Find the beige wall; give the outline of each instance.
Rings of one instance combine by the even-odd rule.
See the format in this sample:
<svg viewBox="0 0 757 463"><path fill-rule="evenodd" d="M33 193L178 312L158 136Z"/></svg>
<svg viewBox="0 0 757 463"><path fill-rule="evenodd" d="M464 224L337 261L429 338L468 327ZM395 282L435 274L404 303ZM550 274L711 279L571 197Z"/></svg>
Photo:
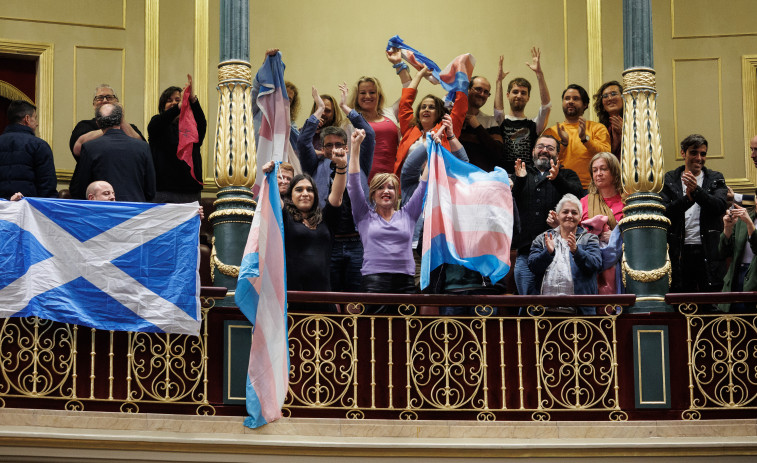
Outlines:
<svg viewBox="0 0 757 463"><path fill-rule="evenodd" d="M622 0L481 0L462 5L452 0L411 2L391 0L371 4L338 0L270 2L250 0L250 45L253 70L259 66L266 48L280 47L287 69L286 77L299 87L303 105L296 122L301 126L311 107L310 87L314 85L323 93L337 94L337 84L345 80L351 87L362 74L379 77L390 102L399 97L400 83L383 54L388 38L396 34L444 67L454 56L470 51L477 59L476 73L494 79L499 55L504 54L509 77L523 76L537 84L526 64L531 46L541 47L544 71L554 104L550 124L563 119L558 98L566 83L580 83L591 93L605 80L622 79ZM0 14L0 52L46 53L47 74L41 74L37 99L42 119L41 136L51 142L61 180L66 182L75 164L67 148L70 132L77 120L91 116L91 94L96 83L109 82L116 88L130 118L145 134L149 117L157 111L157 95L168 85L185 85L187 72L194 74L195 87L209 122L204 149L206 178L212 189L212 157L217 114L217 80L219 0L82 0L74 3L52 0L6 1ZM748 19L756 16L757 4L749 0L728 0L728 7L715 9L705 0L676 0L653 0L655 53L660 121L667 170L676 167L677 142L689 133L700 132L710 140L709 166L720 171L741 191L755 188L757 175L747 156L746 142L757 130L757 76L757 30ZM534 116L539 101L536 87L526 113ZM423 83L420 91L442 95L440 88ZM483 110L492 113L493 97Z"/></svg>

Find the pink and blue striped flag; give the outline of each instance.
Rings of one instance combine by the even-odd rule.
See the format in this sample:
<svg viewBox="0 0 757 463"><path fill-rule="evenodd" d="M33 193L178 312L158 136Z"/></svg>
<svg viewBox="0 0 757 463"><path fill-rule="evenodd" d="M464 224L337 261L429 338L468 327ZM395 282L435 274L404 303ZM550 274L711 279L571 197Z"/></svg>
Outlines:
<svg viewBox="0 0 757 463"><path fill-rule="evenodd" d="M419 51L409 46L397 35L389 39L387 47L387 51L393 48L399 49L404 59L417 70L427 67L432 71L433 77L428 79L435 84L441 84L444 89L448 91L445 101L450 104L455 101L455 93L459 91L467 95L469 83L475 64L475 58L469 53L458 56L442 70L436 63Z"/></svg>
<svg viewBox="0 0 757 463"><path fill-rule="evenodd" d="M285 65L282 60L281 53L277 52L274 56L268 56L256 75L256 79L259 83L260 87L256 102L259 112L255 117L255 125L258 131L257 144L257 167L262 166L269 161L291 161L289 154L289 140L291 120L290 115L290 102L286 90L284 76ZM256 186L260 186L262 177L259 175L256 180Z"/></svg>
<svg viewBox="0 0 757 463"><path fill-rule="evenodd" d="M246 388L246 407L249 415L243 423L248 427L257 428L280 418L288 387L289 358L287 325L286 276L282 208L277 184L278 162L274 171L267 174L262 186L240 267L235 300L240 309L254 326L253 331Z"/></svg>
<svg viewBox="0 0 757 463"><path fill-rule="evenodd" d="M421 272L421 288L428 286L430 271L444 263L457 264L478 272L496 282L508 274L510 266L510 252L513 224L513 205L509 179L506 171L498 167L488 173L473 165L456 158L441 145L432 141L429 135L429 179L424 208L424 224Z"/></svg>

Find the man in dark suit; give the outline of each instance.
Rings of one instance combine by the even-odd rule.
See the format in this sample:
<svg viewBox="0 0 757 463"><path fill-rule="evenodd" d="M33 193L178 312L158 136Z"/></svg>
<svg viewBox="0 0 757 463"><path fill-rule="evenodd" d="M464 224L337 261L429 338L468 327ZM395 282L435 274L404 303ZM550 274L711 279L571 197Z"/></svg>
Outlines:
<svg viewBox="0 0 757 463"><path fill-rule="evenodd" d="M86 199L86 188L92 181L103 180L111 184L119 201L148 202L154 198L156 189L154 168L149 146L146 142L130 137L119 128L122 121L122 111L119 105L105 104L96 110L96 121L104 135L82 145L81 156L73 175L70 186L73 199Z"/></svg>

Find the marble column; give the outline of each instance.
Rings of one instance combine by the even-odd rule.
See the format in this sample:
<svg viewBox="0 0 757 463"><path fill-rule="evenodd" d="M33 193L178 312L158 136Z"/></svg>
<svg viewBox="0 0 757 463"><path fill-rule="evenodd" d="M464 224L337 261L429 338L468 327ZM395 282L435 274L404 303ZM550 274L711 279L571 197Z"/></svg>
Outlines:
<svg viewBox="0 0 757 463"><path fill-rule="evenodd" d="M211 258L211 273L214 285L227 287L229 292L224 300L215 305L234 306L234 295L241 259L255 208L255 203L250 189L255 182L256 168L256 152L253 128L251 92L252 82L252 73L249 61L249 0L220 0L220 62L218 66L218 87L219 97L218 116L214 150L215 171L214 176L219 189L215 203L216 210L208 217L214 228L214 240Z"/></svg>
<svg viewBox="0 0 757 463"><path fill-rule="evenodd" d="M622 277L627 292L637 294L637 301L629 312L672 311L663 301L670 285L671 269L667 246L667 232L670 222L664 215L665 209L659 194L663 187L664 173L662 149L656 102L655 72L653 66L651 0L623 0L623 24L624 54L623 93L624 105L621 161L623 189L627 195L624 217L620 223L623 234L624 249L621 265Z"/></svg>

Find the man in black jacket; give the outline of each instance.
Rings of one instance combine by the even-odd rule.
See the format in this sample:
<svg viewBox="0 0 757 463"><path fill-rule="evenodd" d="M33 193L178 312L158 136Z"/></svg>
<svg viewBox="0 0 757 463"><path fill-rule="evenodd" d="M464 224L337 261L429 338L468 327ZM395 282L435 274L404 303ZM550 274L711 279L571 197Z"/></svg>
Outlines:
<svg viewBox="0 0 757 463"><path fill-rule="evenodd" d="M727 208L727 187L722 173L704 168L709 143L703 136L692 133L681 142L681 154L684 159L684 165L665 174L662 196L666 209L665 215L671 222L668 232L669 255L672 267L672 283L671 292L716 292L721 290L725 271L725 262L718 257L718 241L723 228L722 218Z"/></svg>
<svg viewBox="0 0 757 463"><path fill-rule="evenodd" d="M90 119L79 121L73 130L69 142L69 146L76 162L78 162L83 144L100 137L104 134L97 125L95 118ZM103 104L120 104L113 88L107 84L101 84L95 90L93 101L93 107L96 112ZM119 128L127 135L138 140L146 141L136 126L127 122L124 114ZM124 111L121 105L122 115Z"/></svg>
<svg viewBox="0 0 757 463"><path fill-rule="evenodd" d="M34 105L22 100L14 100L9 105L7 113L9 124L0 138L0 198L10 199L17 192L27 197L57 197L57 182L53 156L50 146L43 140L37 137L35 133L38 125L36 109Z"/></svg>
<svg viewBox="0 0 757 463"><path fill-rule="evenodd" d="M149 202L154 198L156 191L155 171L148 143L128 136L120 128L122 113L119 105L106 104L97 109L96 120L103 133L101 137L87 142L82 148L80 160L75 169L70 186L73 199L86 199L86 188L92 181L103 180L112 185L115 195L120 201L141 202Z"/></svg>
<svg viewBox="0 0 757 463"><path fill-rule="evenodd" d="M512 248L518 251L514 272L518 295L540 294L541 283L529 269L527 263L531 245L534 239L549 228L546 222L549 213L566 193L570 193L579 198L582 194L582 187L578 175L572 170L560 167L558 160L560 143L552 136L539 137L532 152L533 166L529 166L521 159L516 160L513 193L513 198L516 203L520 218L521 231L513 236Z"/></svg>

